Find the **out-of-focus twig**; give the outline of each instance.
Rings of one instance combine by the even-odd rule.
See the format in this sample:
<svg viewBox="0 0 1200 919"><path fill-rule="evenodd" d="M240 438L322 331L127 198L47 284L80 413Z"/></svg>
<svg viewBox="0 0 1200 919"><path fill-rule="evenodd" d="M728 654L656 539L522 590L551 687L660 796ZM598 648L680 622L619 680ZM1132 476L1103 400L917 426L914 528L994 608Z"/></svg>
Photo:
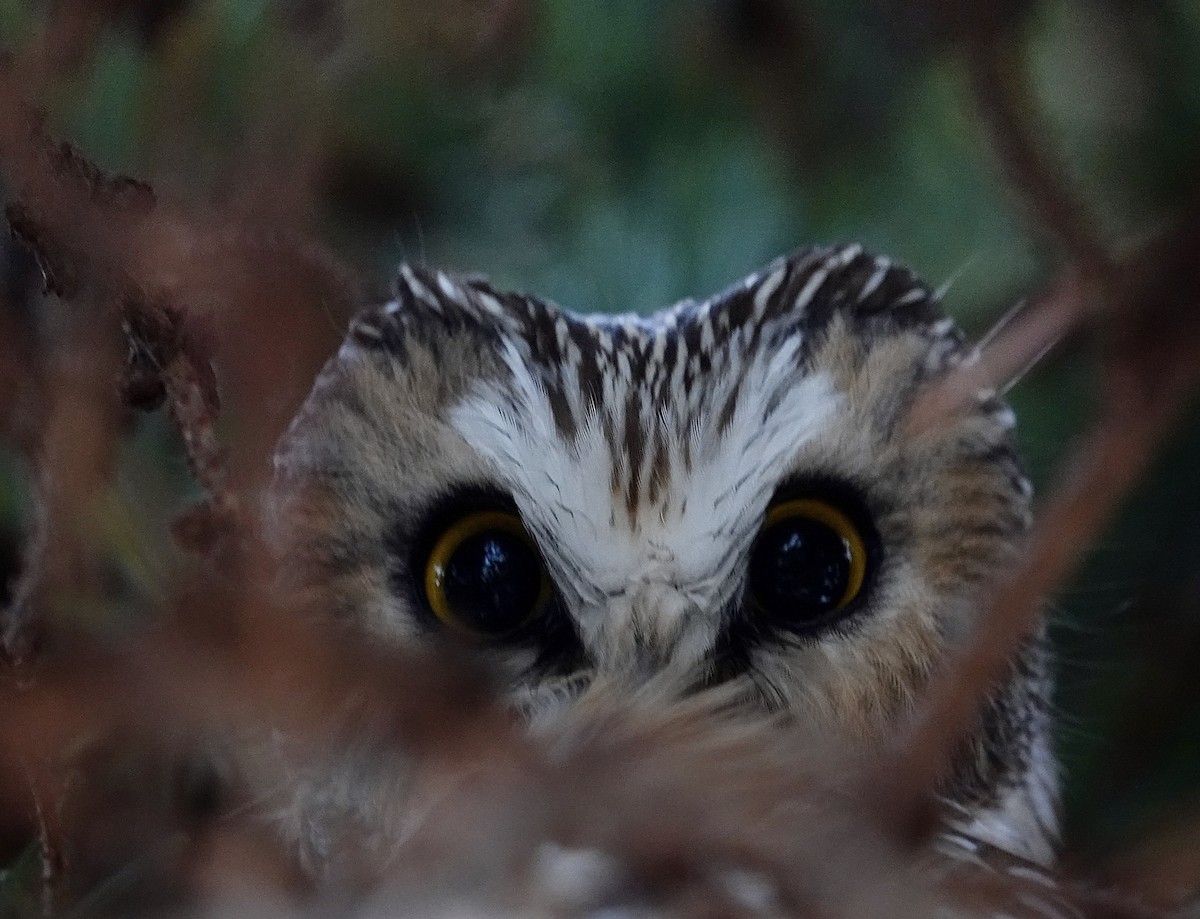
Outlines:
<svg viewBox="0 0 1200 919"><path fill-rule="evenodd" d="M69 606L73 598L85 595L104 577L92 550L95 510L113 474L120 426L120 407L111 383L119 367L116 336L103 325L71 328L48 354L45 411L37 444L36 514L26 541L23 569L13 587L11 603L5 614L0 634L6 659L17 664L31 661L50 627L53 611Z"/></svg>
<svg viewBox="0 0 1200 919"><path fill-rule="evenodd" d="M105 575L92 547L95 508L112 477L119 428L119 410L114 390L108 383L117 366L115 343L102 326L72 328L52 349L46 361L46 394L38 444L32 448L37 460L37 512L25 548L22 571L13 586L12 599L0 624L0 649L6 662L14 665L11 676L16 686L27 685L32 678L31 666L53 629L62 625L72 601L94 589ZM42 861L42 908L45 916L55 915L63 886L64 846L60 831L60 778L40 757L26 750L11 753L26 764L27 788L35 818Z"/></svg>
<svg viewBox="0 0 1200 919"><path fill-rule="evenodd" d="M1069 575L1157 451L1173 421L1200 383L1200 208L1125 263L1114 277L1112 305L1102 330L1107 345L1101 367L1106 400L1099 418L1070 454L1060 481L1041 512L1022 563L983 600L978 629L962 653L932 681L924 708L898 748L899 763L891 760L886 768L903 789L896 799L909 805L923 800L949 772L955 751L977 722L984 700L1001 679L1016 649L1037 627L1045 598ZM955 406L976 383L968 366L934 384L932 393L916 403L927 414L932 406ZM1052 302L1032 315L1034 320L1057 309ZM1019 340L1025 334L1018 321L1009 336ZM919 821L921 805L902 819ZM1027 335L1034 346L1040 338L1036 327Z"/></svg>
<svg viewBox="0 0 1200 919"><path fill-rule="evenodd" d="M900 771L915 786L907 790L933 789L952 767L952 754L980 716L983 700L1002 677L1018 645L1031 634L1041 617L1044 600L1071 573L1119 502L1136 481L1156 449L1179 407L1177 402L1147 408L1141 412L1117 411L1102 419L1074 449L1065 476L1042 511L1027 550L1025 563L1010 575L985 602L980 628L963 654L935 680L928 693L928 705L902 745L904 765Z"/></svg>
<svg viewBox="0 0 1200 919"><path fill-rule="evenodd" d="M208 554L222 546L237 545L243 531L239 502L215 425L221 407L213 364L214 342L197 320L197 304L230 302L279 328L285 318L279 311L255 310L272 298L252 295L256 285L290 307L305 301L277 281L281 275L326 307L347 295L347 273L322 252L281 235L267 259L237 231L218 232L163 211L148 185L128 178L106 175L70 145L53 141L23 91L30 82L39 87L59 65L34 52L0 64L0 171L10 198L5 212L13 232L35 254L48 290L67 304L59 313L62 334L52 337L57 357L49 371L43 418L25 433L29 454L37 456L37 508L21 571L0 628L5 658L17 666L9 675L22 700L42 676L31 666L47 632L65 625L89 596L100 596L97 561L89 553L97 501L108 490L113 455L122 432L121 407L145 409L164 404L182 439L191 472L207 494L204 502L176 522L178 541ZM54 780L60 765L51 757L40 757L27 745L22 757L41 778L30 786L39 817L46 910L58 899L63 847L55 817L61 805ZM295 372L295 348L279 346L266 366L282 365ZM83 16L79 50L95 35L94 20ZM272 388L260 386L256 393L277 412ZM219 288L232 276L235 294L223 299ZM119 339L125 338L125 372L120 372Z"/></svg>
<svg viewBox="0 0 1200 919"><path fill-rule="evenodd" d="M285 231L264 239L230 226L183 219L163 208L145 183L104 174L69 145L56 143L46 134L40 117L22 97L15 71L0 67L0 170L14 194L7 211L13 231L35 252L51 291L72 302L86 296L100 312L89 321L120 323L127 339L128 359L122 390L129 406L148 409L164 402L184 441L191 469L207 495L204 503L180 522L177 533L185 543L207 551L222 534L231 535L239 504L225 453L218 445L214 425L221 408L212 364L217 344L200 319L203 312L225 309L238 315L236 322L225 321L224 346L267 338L241 334L262 321L272 326L269 336L278 339L280 322L289 323L296 347L257 353L264 368L296 372L296 349L312 345L311 320L303 317L299 307L309 301L337 314L347 313L358 295L355 277L324 251ZM237 375L252 362L235 361L230 378L248 387L256 403L286 415L274 387ZM259 462L268 454L276 428L259 423L265 434L254 452Z"/></svg>
<svg viewBox="0 0 1200 919"><path fill-rule="evenodd" d="M1098 295L1098 289L1077 271L1069 270L1000 328L973 360L961 364L953 374L921 392L906 420L911 429L922 430L938 427L975 402L982 391L1003 391L1018 376L1072 331L1085 322L1092 299Z"/></svg>
<svg viewBox="0 0 1200 919"><path fill-rule="evenodd" d="M38 843L42 864L41 891L41 911L44 919L57 915L62 894L66 857L63 850L60 824L62 795L52 792L46 787L52 779L43 771L36 775L30 774L27 779L31 792L37 830Z"/></svg>
<svg viewBox="0 0 1200 919"><path fill-rule="evenodd" d="M11 177L18 194L6 211L14 233L32 249L42 268L48 289L69 301L88 294L103 318L119 319L127 340L128 358L121 392L131 407L153 408L165 399L170 414L184 440L191 469L208 494L208 507L218 518L232 517L237 502L229 490L213 426L220 407L212 364L186 332L180 311L158 301L121 247L137 243L140 235L150 230L156 203L150 187L130 179L105 175L68 144L56 145L45 135L37 118L19 101L8 100L14 111L25 114L28 150L18 146L16 137L7 148L0 147L0 165ZM64 225L62 211L74 202L78 203L73 220Z"/></svg>
<svg viewBox="0 0 1200 919"><path fill-rule="evenodd" d="M1200 377L1200 210L1183 218L1169 233L1119 264L1114 261L1066 173L1033 124L1030 98L1016 54L1015 9L948 2L942 5L967 66L973 98L1012 186L1024 198L1036 231L1054 241L1070 261L1062 276L978 355L931 386L917 400L907 423L922 428L944 424L983 391L1003 388L1011 378L1071 331L1087 326L1105 342L1101 369L1105 397L1099 417L1070 454L1059 484L1043 508L1022 563L983 599L978 629L959 657L932 680L926 703L885 768L898 784L902 826L928 828L926 799L953 766L954 753L976 724L985 699L1002 677L1017 648L1036 628L1046 596L1068 576L1153 456Z"/></svg>
<svg viewBox="0 0 1200 919"><path fill-rule="evenodd" d="M1034 124L1034 107L1011 32L991 21L986 12L973 13L968 9L961 14L959 49L963 54L976 107L1012 188L1019 193L1032 218L1033 229L1056 244L1068 258L1094 284L1103 285L1111 273L1113 261L1097 229L1097 221L1091 216L1065 170L1047 145L1037 141L1046 132Z"/></svg>

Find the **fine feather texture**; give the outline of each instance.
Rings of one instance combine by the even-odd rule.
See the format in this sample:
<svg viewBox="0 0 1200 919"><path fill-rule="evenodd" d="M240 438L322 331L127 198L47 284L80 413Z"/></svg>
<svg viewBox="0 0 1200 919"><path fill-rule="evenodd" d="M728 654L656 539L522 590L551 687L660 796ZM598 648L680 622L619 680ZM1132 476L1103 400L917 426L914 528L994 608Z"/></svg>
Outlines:
<svg viewBox="0 0 1200 919"><path fill-rule="evenodd" d="M422 601L421 539L449 502L490 494L513 503L540 550L555 584L554 618L527 642L481 644L472 651L499 675L507 701L540 730L551 730L601 688L671 713L700 687L725 687L746 719L770 713L837 748L870 754L890 739L930 677L970 628L981 594L1015 558L1030 521L1030 488L1012 448L1012 412L989 391L945 425L915 429L902 424L920 386L974 355L927 287L892 262L851 247L807 250L776 262L707 301L683 303L650 317L579 316L532 298L408 265L400 268L394 301L360 314L281 446L271 510L287 580L308 605L393 648L419 648L446 639ZM1057 778L1046 744L1049 658L1036 640L1019 653L942 793L947 827L1034 863L1049 864L1056 836ZM764 623L746 598L747 559L768 503L782 491L799 488L851 493L878 537L878 559L862 601L829 628L799 634ZM322 803L308 830L310 850L338 819L336 801L366 835L398 833L353 795L364 769L350 755L327 766L345 791L323 796L313 788L292 803L297 827Z"/></svg>

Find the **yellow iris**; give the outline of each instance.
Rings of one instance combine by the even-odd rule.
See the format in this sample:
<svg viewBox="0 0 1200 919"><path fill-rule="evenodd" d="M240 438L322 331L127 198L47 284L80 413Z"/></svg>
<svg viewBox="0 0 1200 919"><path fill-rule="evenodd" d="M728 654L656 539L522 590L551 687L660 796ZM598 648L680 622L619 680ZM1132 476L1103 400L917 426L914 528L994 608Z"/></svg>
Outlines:
<svg viewBox="0 0 1200 919"><path fill-rule="evenodd" d="M424 586L429 606L439 621L451 627L476 635L511 631L528 621L550 598L550 582L542 566L536 545L516 514L502 511L483 511L467 514L444 531L434 544L425 567ZM465 568L489 589L499 590L514 604L487 610L493 618L480 620L479 611L465 608L452 597L448 581L451 565ZM509 569L490 575L484 569L492 562L481 554L462 557L466 544L475 537L516 537L518 544L529 555L515 561L510 552L499 560L509 563ZM539 582L534 586L530 581L534 571ZM504 579L518 579L521 583L504 583ZM479 552L480 544L475 543L474 551Z"/></svg>
<svg viewBox="0 0 1200 919"><path fill-rule="evenodd" d="M769 509L763 527L764 531L780 523L800 519L813 520L827 527L842 539L846 547L849 563L847 586L835 609L840 610L853 601L862 588L867 569L867 549L863 538L858 529L848 516L836 507L822 500L805 498L785 501Z"/></svg>

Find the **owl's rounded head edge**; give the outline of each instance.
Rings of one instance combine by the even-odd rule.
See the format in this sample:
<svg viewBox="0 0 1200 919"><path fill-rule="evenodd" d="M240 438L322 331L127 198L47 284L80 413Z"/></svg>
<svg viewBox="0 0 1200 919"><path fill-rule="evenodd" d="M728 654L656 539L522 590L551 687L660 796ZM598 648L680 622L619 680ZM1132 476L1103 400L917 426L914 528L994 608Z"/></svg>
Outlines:
<svg viewBox="0 0 1200 919"><path fill-rule="evenodd" d="M1030 522L1030 488L1012 442L1013 412L990 390L946 424L916 429L903 423L921 387L973 354L929 287L904 268L850 246L810 249L780 259L708 300L685 302L650 316L584 316L471 279L403 265L391 301L360 314L280 446L272 505L285 566L302 594L341 619L399 646L462 637L499 669L519 707L543 719L601 685L669 698L701 687L738 682L751 702L869 742L891 728L973 620L980 593L1015 557ZM998 692L975 747L1001 756L967 756L951 796L977 824L1019 810L1052 837L1054 776L1045 739L1046 653L1035 641L1014 665L1013 678ZM447 531L478 513L512 515L524 529L544 568L549 598L523 620L499 605L458 621L430 599L432 552ZM863 558L856 569L816 553L832 520L848 522ZM830 589L816 591L795 572Z"/></svg>

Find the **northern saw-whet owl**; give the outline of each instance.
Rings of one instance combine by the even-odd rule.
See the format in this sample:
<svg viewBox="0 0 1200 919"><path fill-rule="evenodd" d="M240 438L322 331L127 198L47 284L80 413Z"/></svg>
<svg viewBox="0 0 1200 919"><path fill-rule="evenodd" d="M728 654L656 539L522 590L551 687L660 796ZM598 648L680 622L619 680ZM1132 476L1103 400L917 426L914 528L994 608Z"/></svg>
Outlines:
<svg viewBox="0 0 1200 919"><path fill-rule="evenodd" d="M404 649L450 637L466 644L498 672L513 706L537 726L598 690L652 694L665 704L720 684L753 710L776 712L819 731L871 745L886 738L973 623L981 593L1015 557L1030 522L1031 489L1013 449L1013 412L991 391L945 425L919 428L904 424L919 388L973 353L930 289L905 269L853 247L809 249L778 261L706 301L687 301L650 316L579 316L540 300L415 266L400 268L392 301L357 316L277 454L276 517L293 586L376 640ZM1048 742L1048 654L1036 639L1019 652L943 791L946 828L1035 863L1050 863L1056 835L1057 777Z"/></svg>

